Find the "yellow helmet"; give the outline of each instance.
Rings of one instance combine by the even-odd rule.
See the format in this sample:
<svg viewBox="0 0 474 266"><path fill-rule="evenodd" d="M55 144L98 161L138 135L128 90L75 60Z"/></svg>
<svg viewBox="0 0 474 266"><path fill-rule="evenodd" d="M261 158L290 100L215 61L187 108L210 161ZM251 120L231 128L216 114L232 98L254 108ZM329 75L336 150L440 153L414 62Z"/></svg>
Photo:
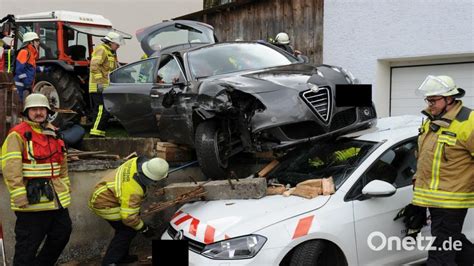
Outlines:
<svg viewBox="0 0 474 266"><path fill-rule="evenodd" d="M43 107L47 108L49 112L52 112L51 107L50 107L48 98L44 95L40 93L32 93L26 97L24 106L23 111L24 113L28 108L35 107Z"/></svg>
<svg viewBox="0 0 474 266"><path fill-rule="evenodd" d="M418 95L425 97L432 96L442 96L446 97L451 96L456 98L460 98L465 95L465 91L461 88L457 87L454 81L451 77L442 75L440 76L436 76L428 75L427 77L416 91Z"/></svg>
<svg viewBox="0 0 474 266"><path fill-rule="evenodd" d="M169 166L165 159L159 158L154 158L142 164L142 170L146 177L147 177L152 180L157 181L158 181L167 177L168 175Z"/></svg>

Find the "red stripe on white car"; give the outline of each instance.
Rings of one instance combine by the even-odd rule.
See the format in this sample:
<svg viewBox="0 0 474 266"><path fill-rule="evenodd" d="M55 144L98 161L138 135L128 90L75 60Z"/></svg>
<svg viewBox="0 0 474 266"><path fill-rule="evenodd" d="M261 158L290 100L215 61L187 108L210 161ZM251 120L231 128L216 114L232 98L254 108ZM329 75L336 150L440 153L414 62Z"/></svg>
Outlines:
<svg viewBox="0 0 474 266"><path fill-rule="evenodd" d="M206 244L213 243L214 241L215 232L215 228L211 226L208 225L206 228L204 239L204 243Z"/></svg>
<svg viewBox="0 0 474 266"><path fill-rule="evenodd" d="M178 216L184 212L181 211L176 212L173 216L172 216L170 220L172 221L173 220Z"/></svg>
<svg viewBox="0 0 474 266"><path fill-rule="evenodd" d="M178 225L188 220L194 218L191 215L187 214L186 215L182 217L173 223L176 225Z"/></svg>
<svg viewBox="0 0 474 266"><path fill-rule="evenodd" d="M311 216L306 217L299 220L292 238L293 239L307 235L312 224L312 223L314 216L315 215L311 215Z"/></svg>
<svg viewBox="0 0 474 266"><path fill-rule="evenodd" d="M197 232L197 229L200 222L198 219L194 218L193 219L190 225L189 232L191 235L196 236Z"/></svg>

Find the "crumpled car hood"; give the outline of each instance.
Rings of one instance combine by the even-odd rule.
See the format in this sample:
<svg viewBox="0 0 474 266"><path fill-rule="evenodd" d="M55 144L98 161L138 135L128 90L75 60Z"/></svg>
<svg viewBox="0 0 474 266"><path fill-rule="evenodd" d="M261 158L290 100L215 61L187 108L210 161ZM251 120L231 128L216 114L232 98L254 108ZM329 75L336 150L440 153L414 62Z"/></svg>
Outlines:
<svg viewBox="0 0 474 266"><path fill-rule="evenodd" d="M224 76L216 76L207 81L210 83L215 83L222 84L225 86L231 86L244 92L254 94L264 93L284 89L292 89L298 91L304 91L309 89L307 83L309 81L319 86L329 85L326 80L317 74L317 68L310 65L300 64L292 64L289 65L266 69L259 71L247 72L237 75L234 73Z"/></svg>
<svg viewBox="0 0 474 266"><path fill-rule="evenodd" d="M203 201L187 204L180 209L175 217L171 221L172 226L177 230L182 230L184 236L197 241L205 243L210 243L219 241L227 238L231 238L252 233L270 225L308 211L317 209L325 205L331 196L320 196L310 200L295 196L285 197L278 195L276 196L267 196L261 199L255 200L233 200ZM210 237L209 231L213 232Z"/></svg>

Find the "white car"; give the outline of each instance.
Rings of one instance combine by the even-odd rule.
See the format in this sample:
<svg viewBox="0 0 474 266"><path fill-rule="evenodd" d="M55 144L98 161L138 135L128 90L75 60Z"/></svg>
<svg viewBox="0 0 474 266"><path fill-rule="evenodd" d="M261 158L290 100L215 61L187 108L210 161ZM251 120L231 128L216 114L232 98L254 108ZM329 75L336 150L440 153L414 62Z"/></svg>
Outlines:
<svg viewBox="0 0 474 266"><path fill-rule="evenodd" d="M419 239L418 243L412 243L405 238L406 228L401 219L394 221L397 212L412 201L412 177L416 169L415 153L418 130L422 117L403 116L379 119L376 127L332 142L322 142L290 152L287 157L271 175L284 184L295 184L304 180L332 176L336 187L336 192L332 195L307 199L295 196L284 197L280 195L268 196L255 200L234 200L200 201L184 205L173 217L167 230L161 239L184 239L189 241L189 265L372 265L401 264L426 260L430 241L429 226L423 227L420 236L428 239ZM463 231L469 240L474 241L474 212L470 209L466 218ZM344 158L334 159L334 151L346 151ZM357 152L346 153L352 149Z"/></svg>

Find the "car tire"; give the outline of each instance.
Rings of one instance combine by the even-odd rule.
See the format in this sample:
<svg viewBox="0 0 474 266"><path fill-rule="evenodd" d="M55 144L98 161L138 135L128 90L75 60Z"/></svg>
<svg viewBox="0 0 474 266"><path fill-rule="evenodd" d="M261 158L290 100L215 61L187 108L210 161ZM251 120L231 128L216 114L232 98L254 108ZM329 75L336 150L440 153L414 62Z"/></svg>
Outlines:
<svg viewBox="0 0 474 266"><path fill-rule="evenodd" d="M198 161L201 169L205 176L209 178L214 180L221 179L225 179L229 176L228 165L228 160L221 160L220 156L220 152L222 147L219 147L219 137L222 132L217 125L215 121L209 120L211 121L205 121L201 123L197 126L195 137L195 148Z"/></svg>
<svg viewBox="0 0 474 266"><path fill-rule="evenodd" d="M297 248L293 251L289 265L294 266L319 265L317 266L326 265L336 265L330 261L329 254L323 254L327 246L326 242L319 240L313 240L311 241L305 242L296 247Z"/></svg>
<svg viewBox="0 0 474 266"><path fill-rule="evenodd" d="M74 77L61 68L55 67L51 67L50 71L46 73L39 73L36 75L34 91L43 93L50 99L50 103L57 108L65 109L69 109L77 112L79 114L55 114L50 121L56 126L60 126L64 123L79 118L80 114L84 114L85 104L81 88L78 79Z"/></svg>

